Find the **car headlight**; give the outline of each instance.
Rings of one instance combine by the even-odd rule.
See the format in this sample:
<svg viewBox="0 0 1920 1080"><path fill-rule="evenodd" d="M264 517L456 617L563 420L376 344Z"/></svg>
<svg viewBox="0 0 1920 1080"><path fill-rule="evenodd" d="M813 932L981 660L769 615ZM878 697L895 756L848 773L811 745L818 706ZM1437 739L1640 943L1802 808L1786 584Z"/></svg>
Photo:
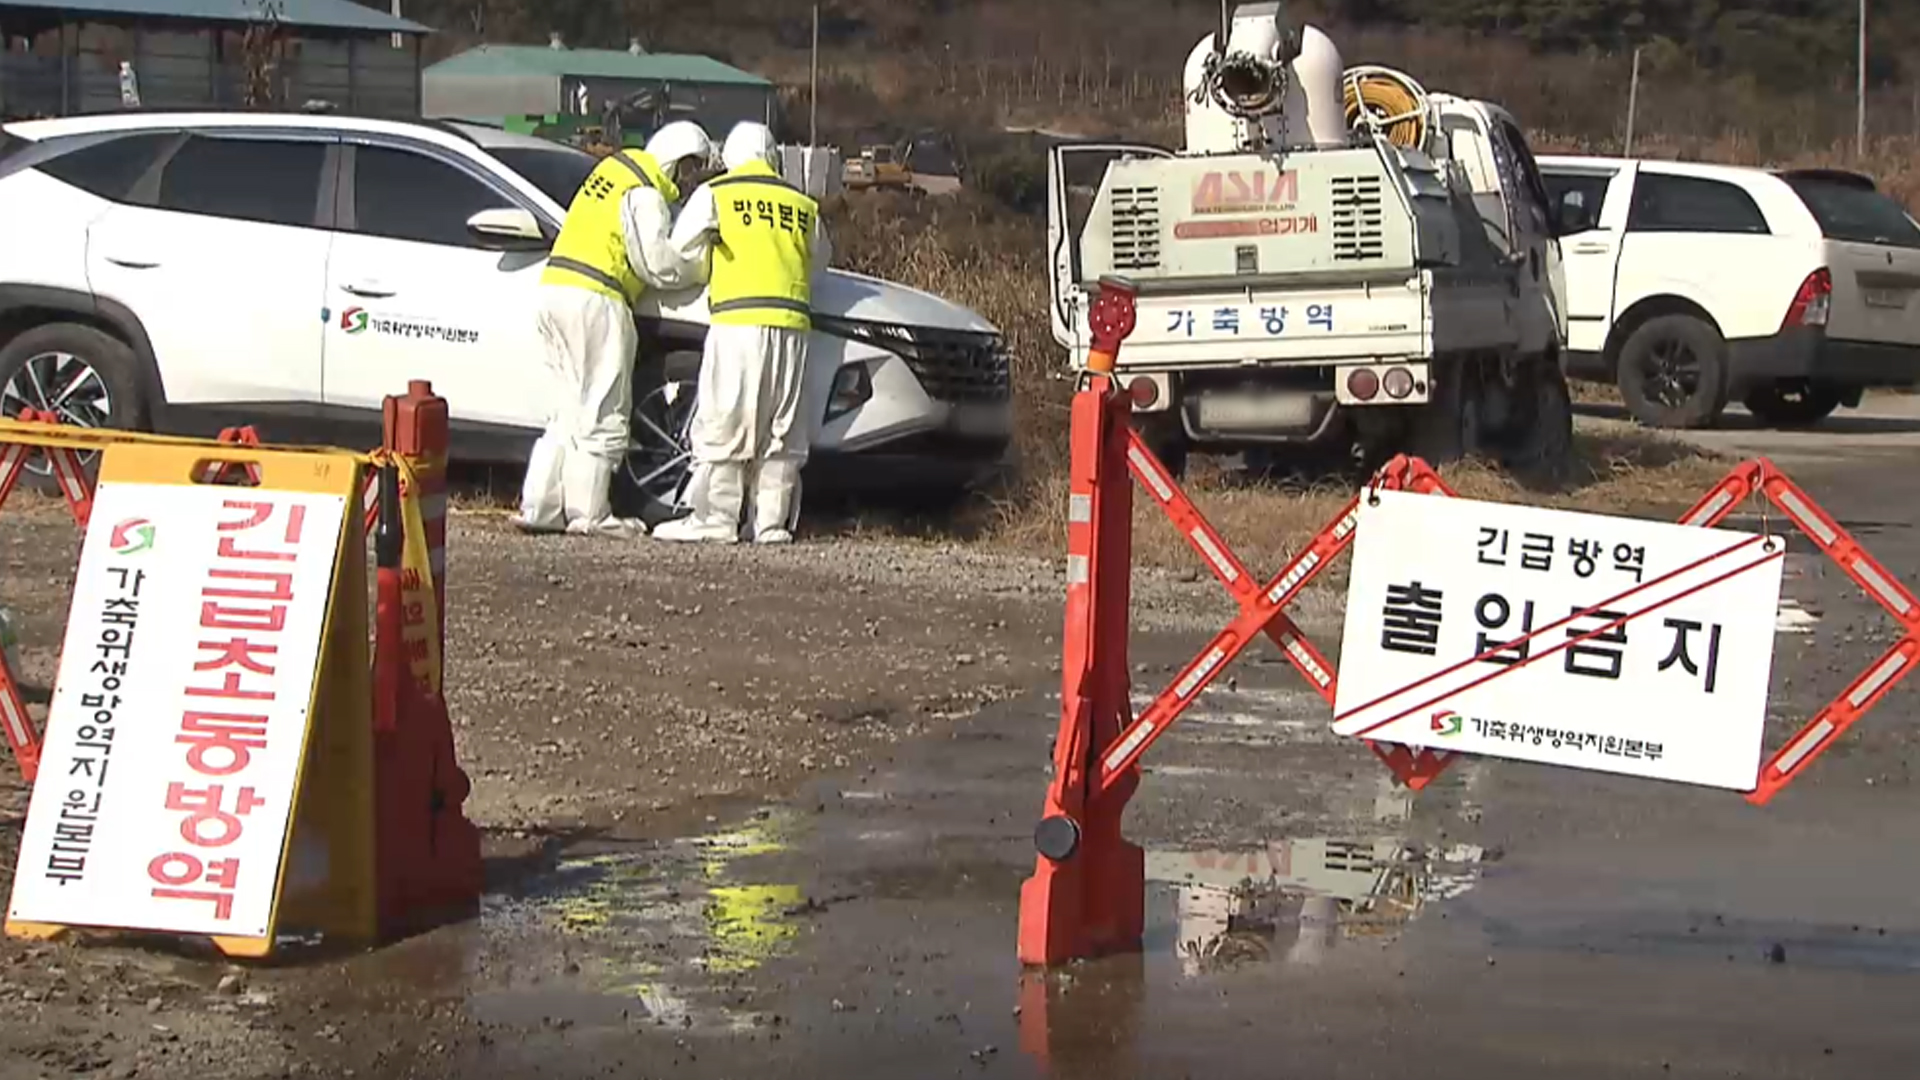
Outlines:
<svg viewBox="0 0 1920 1080"><path fill-rule="evenodd" d="M824 421L830 422L855 410L873 398L873 388L871 372L864 362L845 363L835 374L828 400Z"/></svg>

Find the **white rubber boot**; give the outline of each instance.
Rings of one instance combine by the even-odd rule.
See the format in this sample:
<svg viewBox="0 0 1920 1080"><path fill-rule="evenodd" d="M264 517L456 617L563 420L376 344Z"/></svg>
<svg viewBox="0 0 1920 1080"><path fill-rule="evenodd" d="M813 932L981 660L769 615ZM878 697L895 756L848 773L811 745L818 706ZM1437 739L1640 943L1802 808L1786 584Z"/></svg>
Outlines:
<svg viewBox="0 0 1920 1080"><path fill-rule="evenodd" d="M565 472L567 481L566 500L570 516L565 531L571 535L602 536L620 539L632 539L646 535L644 522L612 516L610 494L616 463L595 455L574 454L569 456Z"/></svg>
<svg viewBox="0 0 1920 1080"><path fill-rule="evenodd" d="M557 533L565 528L564 503L562 492L562 457L560 440L544 433L534 444L528 464L518 513L510 519L514 526L525 533Z"/></svg>
<svg viewBox="0 0 1920 1080"><path fill-rule="evenodd" d="M789 459L775 459L762 462L758 468L754 494L754 542L762 544L784 544L793 542L798 508L797 492L799 483L800 464Z"/></svg>
<svg viewBox="0 0 1920 1080"><path fill-rule="evenodd" d="M712 462L704 468L704 491L692 492L693 512L686 517L662 524L653 530L653 538L673 542L698 542L731 544L737 542L744 491L745 466L738 462Z"/></svg>

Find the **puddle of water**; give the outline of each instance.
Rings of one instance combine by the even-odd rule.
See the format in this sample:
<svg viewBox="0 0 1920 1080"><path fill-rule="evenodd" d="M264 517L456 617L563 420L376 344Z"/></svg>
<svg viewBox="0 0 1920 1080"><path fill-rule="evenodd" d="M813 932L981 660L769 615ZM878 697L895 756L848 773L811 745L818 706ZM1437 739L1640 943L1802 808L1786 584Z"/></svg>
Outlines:
<svg viewBox="0 0 1920 1080"><path fill-rule="evenodd" d="M521 939L528 945L505 945L511 962L521 950L546 956L582 954L587 960L567 964L558 975L538 971L536 963L504 965L504 984L475 994L472 1006L484 1018L532 1015L581 1023L616 1023L631 1019L689 1029L741 1029L759 1025L760 1017L734 1009L724 1000L723 987L789 950L798 931L792 916L806 905L798 885L741 881L732 866L740 860L786 850L786 821L770 818L736 830L636 847L568 854L514 896L490 898L482 917L482 926L508 940Z"/></svg>
<svg viewBox="0 0 1920 1080"><path fill-rule="evenodd" d="M1794 600L1784 598L1780 600L1777 614L1776 629L1777 633L1805 635L1812 633L1813 628L1821 620L1818 615L1808 611Z"/></svg>
<svg viewBox="0 0 1920 1080"><path fill-rule="evenodd" d="M1451 900L1475 888L1488 853L1468 843L1433 848L1408 839L1395 828L1411 818L1413 795L1384 780L1377 789L1372 812L1379 832L1371 837L1299 836L1221 850L1150 849L1146 856L1148 922L1144 953L1098 960L1078 969L1025 972L1020 979L1020 1048L1047 1076L1102 1077L1135 1064L1129 1053L1130 1037L1170 996L1227 990L1230 973L1262 969L1300 971L1341 963L1336 955L1344 941L1384 942L1399 934L1430 905Z"/></svg>
<svg viewBox="0 0 1920 1080"><path fill-rule="evenodd" d="M1428 848L1394 837L1360 840L1324 837L1274 839L1263 846L1221 851L1148 851L1149 909L1172 910L1171 927L1149 927L1149 946L1170 944L1184 974L1191 976L1252 961L1316 962L1342 938L1393 936L1431 902L1450 899L1473 889L1485 852L1471 844L1442 849ZM1294 941L1285 943L1283 930L1294 929Z"/></svg>

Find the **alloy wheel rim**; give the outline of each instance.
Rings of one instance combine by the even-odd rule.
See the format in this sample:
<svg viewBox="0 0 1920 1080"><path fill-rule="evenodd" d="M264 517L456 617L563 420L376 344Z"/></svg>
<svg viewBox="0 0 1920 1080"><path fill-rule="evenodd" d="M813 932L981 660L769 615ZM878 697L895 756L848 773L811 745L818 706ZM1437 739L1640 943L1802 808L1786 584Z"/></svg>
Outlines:
<svg viewBox="0 0 1920 1080"><path fill-rule="evenodd" d="M1677 338L1664 338L1656 341L1643 368L1646 379L1647 397L1666 408L1682 408L1698 393L1701 382L1701 366L1699 358L1689 344Z"/></svg>
<svg viewBox="0 0 1920 1080"><path fill-rule="evenodd" d="M63 423L78 427L101 428L110 426L113 403L111 392L97 370L85 360L69 352L51 350L30 356L0 389L0 414L17 419L27 408L54 414ZM47 454L35 450L24 463L28 472L44 478L53 472ZM83 451L78 455L83 465L90 464L97 455L97 451Z"/></svg>
<svg viewBox="0 0 1920 1080"><path fill-rule="evenodd" d="M669 506L677 503L691 467L690 435L695 387L690 383L668 383L655 388L634 405L631 416L630 445L624 467L633 486L648 497Z"/></svg>

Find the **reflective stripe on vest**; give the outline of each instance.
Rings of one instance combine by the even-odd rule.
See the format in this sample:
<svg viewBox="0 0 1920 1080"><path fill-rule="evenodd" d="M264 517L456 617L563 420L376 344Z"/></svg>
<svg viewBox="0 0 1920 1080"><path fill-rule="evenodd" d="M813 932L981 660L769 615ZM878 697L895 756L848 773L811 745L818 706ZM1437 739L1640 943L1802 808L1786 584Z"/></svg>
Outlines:
<svg viewBox="0 0 1920 1080"><path fill-rule="evenodd" d="M769 164L755 160L710 183L715 201L719 236L714 248L708 308L715 324L808 329L811 324L811 248L818 211L816 202L780 179Z"/></svg>
<svg viewBox="0 0 1920 1080"><path fill-rule="evenodd" d="M549 256L548 267L568 271L589 279L616 293L623 293L625 286L621 280L590 265L564 256Z"/></svg>
<svg viewBox="0 0 1920 1080"><path fill-rule="evenodd" d="M638 150L623 150L600 161L575 195L542 277L542 283L588 288L631 304L639 299L645 284L628 262L621 208L627 193L640 186L655 188L670 202L678 198L678 190L650 156Z"/></svg>

